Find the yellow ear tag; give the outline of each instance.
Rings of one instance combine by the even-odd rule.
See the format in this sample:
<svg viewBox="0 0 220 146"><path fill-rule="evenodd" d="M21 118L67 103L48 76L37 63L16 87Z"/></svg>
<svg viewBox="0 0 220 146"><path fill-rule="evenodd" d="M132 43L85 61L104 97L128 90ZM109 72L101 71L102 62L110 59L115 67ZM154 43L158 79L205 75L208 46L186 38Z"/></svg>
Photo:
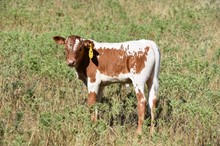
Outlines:
<svg viewBox="0 0 220 146"><path fill-rule="evenodd" d="M90 43L89 52L89 58L92 59L93 57L93 56L92 43L91 45Z"/></svg>

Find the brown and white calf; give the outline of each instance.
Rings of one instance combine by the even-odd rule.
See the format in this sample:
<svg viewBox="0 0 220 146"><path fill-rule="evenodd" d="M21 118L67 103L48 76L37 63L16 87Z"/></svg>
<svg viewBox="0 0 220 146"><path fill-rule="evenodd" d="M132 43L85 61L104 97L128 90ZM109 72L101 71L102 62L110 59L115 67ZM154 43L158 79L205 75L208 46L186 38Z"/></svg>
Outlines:
<svg viewBox="0 0 220 146"><path fill-rule="evenodd" d="M156 105L157 94L159 85L158 80L160 64L160 55L159 50L155 42L148 40L143 39L141 40L136 40L118 43L102 43L89 39L85 39L75 35L70 36L66 38L59 36L52 37L57 44L65 45L66 57L66 63L71 67L75 67L78 77L78 78L84 82L88 89L88 95L87 104L90 106L94 105L98 101L99 101L103 94L103 90L106 85L113 83L132 83L134 87L138 103L137 105L138 109L138 124L137 133L140 134L142 130L142 127L145 115L146 103L146 99L144 94L145 84L148 88L149 104L151 116L151 127L154 128L154 109ZM90 117L95 121L97 118L97 113L96 113Z"/></svg>

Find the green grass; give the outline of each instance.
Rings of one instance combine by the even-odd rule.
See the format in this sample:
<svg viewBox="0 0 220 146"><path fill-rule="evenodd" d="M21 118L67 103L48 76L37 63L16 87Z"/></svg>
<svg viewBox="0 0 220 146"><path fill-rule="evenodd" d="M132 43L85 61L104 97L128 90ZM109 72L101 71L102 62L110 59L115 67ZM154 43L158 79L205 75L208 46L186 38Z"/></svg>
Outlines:
<svg viewBox="0 0 220 146"><path fill-rule="evenodd" d="M147 1L142 0L134 1L116 0L90 1L76 0L72 2L68 2L60 0L52 1L22 0L16 1L7 0L1 1L0 10L0 43L0 145L175 145L205 145L216 146L220 144L220 40L220 3L216 0L205 0L183 1L165 0ZM146 119L141 137L136 136L137 119L136 98L132 88L128 91L122 86L115 84L106 88L102 104L98 104L100 111L100 120L94 124L90 121L89 110L85 103L87 92L81 81L76 79L75 71L65 64L64 50L62 46L57 46L51 38L55 35L67 36L75 33L85 38L90 38L100 41L117 42L143 38L153 40L159 45L161 52L161 61L160 84L157 126L155 135L151 137L149 131L149 120Z"/></svg>

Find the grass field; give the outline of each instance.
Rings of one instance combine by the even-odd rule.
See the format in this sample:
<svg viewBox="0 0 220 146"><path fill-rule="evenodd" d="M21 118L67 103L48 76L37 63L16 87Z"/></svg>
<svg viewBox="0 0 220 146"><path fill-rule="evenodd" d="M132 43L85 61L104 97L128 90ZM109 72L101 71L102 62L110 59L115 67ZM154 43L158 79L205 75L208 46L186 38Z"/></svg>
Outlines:
<svg viewBox="0 0 220 146"><path fill-rule="evenodd" d="M89 146L93 145L102 146L108 145L113 146L153 145L160 146L195 146L215 146L220 145L220 2L216 0L137 0L76 0L67 2L63 0L46 1L42 0L1 0L0 7L0 100L0 145L8 145L12 146L25 145L73 146ZM94 124L90 120L89 110L85 103L87 92L81 81L76 79L75 70L66 66L63 46L57 46L51 38L56 35L66 36L76 34L85 38L89 38L99 41L117 42L143 38L153 40L159 45L161 52L161 64L159 101L157 109L157 123L155 135L151 137L149 131L150 120L146 118L142 136L137 136L135 132L137 125L137 115L136 98L132 88L128 90L123 86L116 84L107 87L104 95L102 104L97 104L100 110L100 120Z"/></svg>

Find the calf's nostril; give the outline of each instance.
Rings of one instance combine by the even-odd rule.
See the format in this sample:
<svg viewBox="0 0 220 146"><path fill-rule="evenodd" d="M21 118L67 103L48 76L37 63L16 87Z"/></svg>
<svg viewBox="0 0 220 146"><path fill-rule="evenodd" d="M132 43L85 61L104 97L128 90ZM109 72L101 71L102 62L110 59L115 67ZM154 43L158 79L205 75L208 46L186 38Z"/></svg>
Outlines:
<svg viewBox="0 0 220 146"><path fill-rule="evenodd" d="M68 60L67 64L70 66L73 66L75 63L75 61L73 60Z"/></svg>

